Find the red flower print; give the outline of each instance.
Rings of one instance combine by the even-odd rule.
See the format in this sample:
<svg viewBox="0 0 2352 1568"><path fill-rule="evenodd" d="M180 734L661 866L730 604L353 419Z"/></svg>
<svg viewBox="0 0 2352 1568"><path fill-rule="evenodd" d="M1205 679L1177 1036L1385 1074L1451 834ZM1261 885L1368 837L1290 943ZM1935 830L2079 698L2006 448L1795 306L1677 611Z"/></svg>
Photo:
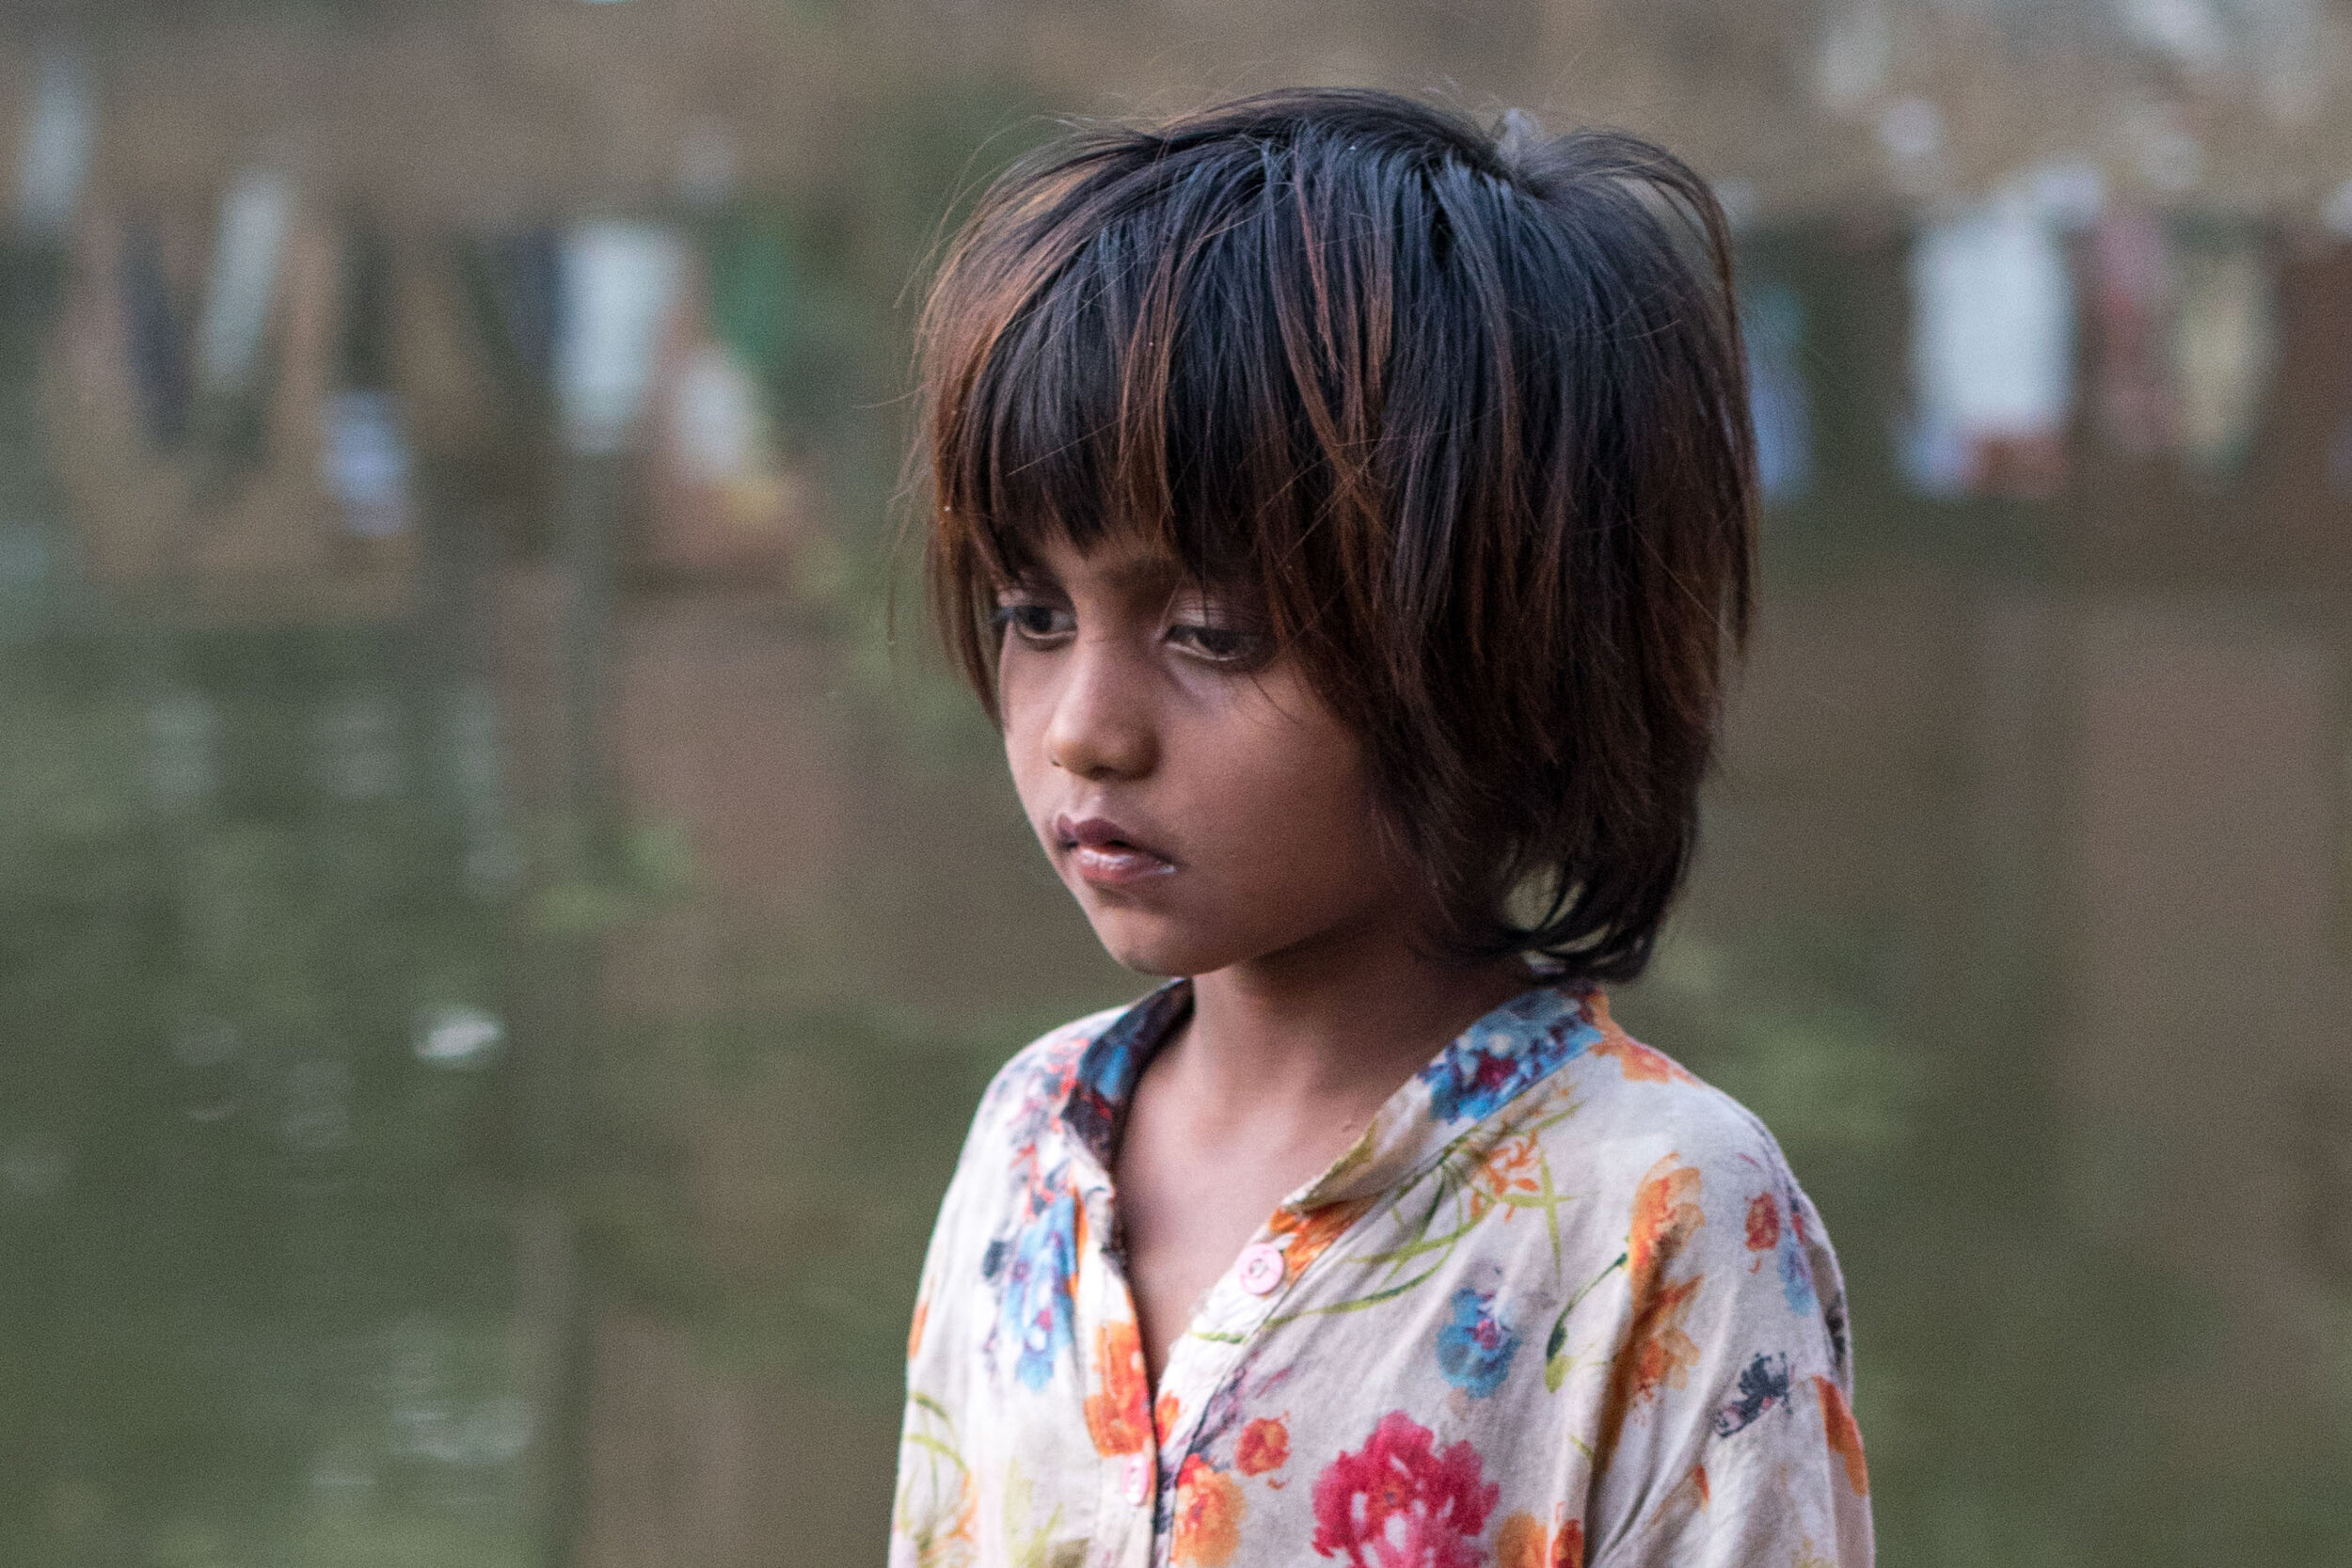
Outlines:
<svg viewBox="0 0 2352 1568"><path fill-rule="evenodd" d="M1251 1419L1244 1428L1238 1440L1236 1466L1245 1475L1256 1476L1280 1468L1290 1456L1289 1435L1284 1421L1277 1417Z"/></svg>
<svg viewBox="0 0 2352 1568"><path fill-rule="evenodd" d="M1762 1252L1773 1249L1778 1243L1781 1228L1778 1206L1771 1193L1757 1194L1751 1201L1746 1215L1746 1247L1753 1251Z"/></svg>
<svg viewBox="0 0 2352 1568"><path fill-rule="evenodd" d="M1867 1496L1868 1492L1867 1466L1859 1430L1839 1388L1827 1378L1817 1376L1814 1380L1819 1389L1824 1423L1827 1447L1842 1463L1850 1484L1857 1496Z"/></svg>
<svg viewBox="0 0 2352 1568"><path fill-rule="evenodd" d="M1591 1021L1600 1031L1603 1038L1590 1048L1594 1053L1617 1059L1622 1076L1628 1081L1696 1083L1692 1075L1661 1052L1632 1039L1612 1018L1606 997L1597 992L1589 1000Z"/></svg>
<svg viewBox="0 0 2352 1568"><path fill-rule="evenodd" d="M1178 1473L1174 1513L1170 1541L1170 1560L1172 1564L1219 1568L1230 1560L1239 1544L1239 1525L1247 1507L1239 1487L1230 1476L1215 1469L1197 1454L1186 1457Z"/></svg>
<svg viewBox="0 0 2352 1568"><path fill-rule="evenodd" d="M1132 1320L1113 1320L1096 1330L1094 1357L1101 1391L1089 1394L1084 1401L1084 1418L1097 1451L1104 1456L1138 1452L1151 1444L1151 1423L1143 1356L1137 1328Z"/></svg>
<svg viewBox="0 0 2352 1568"><path fill-rule="evenodd" d="M1180 1402L1175 1393L1164 1391L1159 1395L1152 1411L1155 1433L1163 1443L1174 1430L1180 1418Z"/></svg>
<svg viewBox="0 0 2352 1568"><path fill-rule="evenodd" d="M1311 1544L1320 1556L1344 1556L1353 1568L1476 1568L1481 1557L1477 1540L1501 1491L1496 1483L1481 1483L1482 1460L1470 1442L1458 1442L1434 1452L1432 1433L1400 1410L1383 1417L1360 1453L1340 1453L1314 1481L1312 1500L1317 1528Z"/></svg>

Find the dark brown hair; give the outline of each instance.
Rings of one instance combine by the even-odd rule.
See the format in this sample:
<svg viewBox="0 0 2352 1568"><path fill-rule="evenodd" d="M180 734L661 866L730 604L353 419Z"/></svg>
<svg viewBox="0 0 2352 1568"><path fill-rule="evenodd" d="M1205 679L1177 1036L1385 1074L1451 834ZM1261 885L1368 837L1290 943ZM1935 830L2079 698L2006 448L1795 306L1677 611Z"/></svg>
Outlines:
<svg viewBox="0 0 2352 1568"><path fill-rule="evenodd" d="M1692 854L1729 657L1745 638L1756 515L1752 444L1724 216L1704 181L1662 150L1626 135L1588 131L1549 139L1515 113L1490 133L1449 112L1383 92L1319 89L1269 93L1152 126L1081 127L998 179L947 254L921 325L932 603L945 638L994 718L993 591L1026 575L1041 531L1086 549L1111 530L1141 529L1202 580L1244 596L1364 746L1387 826L1428 876L1443 915L1437 945L1464 958L1541 951L1585 977L1627 979L1643 968Z"/></svg>

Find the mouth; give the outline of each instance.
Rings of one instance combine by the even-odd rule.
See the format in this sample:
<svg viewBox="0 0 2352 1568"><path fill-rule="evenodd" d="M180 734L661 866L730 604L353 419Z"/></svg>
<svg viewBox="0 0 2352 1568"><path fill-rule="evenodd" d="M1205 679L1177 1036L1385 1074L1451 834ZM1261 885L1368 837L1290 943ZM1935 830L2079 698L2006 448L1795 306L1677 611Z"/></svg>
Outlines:
<svg viewBox="0 0 2352 1568"><path fill-rule="evenodd" d="M1124 885L1169 875L1177 869L1175 863L1162 852L1129 836L1120 824L1099 816L1074 821L1065 815L1055 818L1052 836L1058 850L1080 879L1096 885Z"/></svg>

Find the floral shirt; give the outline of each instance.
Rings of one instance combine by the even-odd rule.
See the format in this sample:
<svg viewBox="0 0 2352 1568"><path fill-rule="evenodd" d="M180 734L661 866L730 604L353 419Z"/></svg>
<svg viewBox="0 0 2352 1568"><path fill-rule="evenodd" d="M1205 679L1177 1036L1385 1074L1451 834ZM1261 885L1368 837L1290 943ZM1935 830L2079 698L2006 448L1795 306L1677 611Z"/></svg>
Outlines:
<svg viewBox="0 0 2352 1568"><path fill-rule="evenodd" d="M1598 990L1542 979L1456 1037L1379 1110L1358 1144L1281 1204L1198 1305L1151 1398L1108 1176L1124 1103L1150 1055L1190 1010L1189 982L1169 981L1136 1005L1065 1025L1017 1054L986 1092L937 1223L915 1310L890 1563L1058 1568L1277 1568L1327 1560L1361 1568L1867 1567L1873 1551L1864 1453L1850 1406L1851 1372L1843 1283L1820 1223L1766 1129L1740 1105L1617 1027Z"/></svg>

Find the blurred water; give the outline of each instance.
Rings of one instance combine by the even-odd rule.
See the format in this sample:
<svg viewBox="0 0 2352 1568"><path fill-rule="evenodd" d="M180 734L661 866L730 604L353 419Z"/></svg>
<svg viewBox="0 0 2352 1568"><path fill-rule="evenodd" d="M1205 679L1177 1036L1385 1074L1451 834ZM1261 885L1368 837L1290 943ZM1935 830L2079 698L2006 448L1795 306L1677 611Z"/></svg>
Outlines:
<svg viewBox="0 0 2352 1568"><path fill-rule="evenodd" d="M985 727L923 648L891 535L910 278L955 188L1040 134L1037 102L1118 108L1231 81L1178 40L1228 28L1227 59L1276 59L1249 20L833 8L285 4L26 14L7 65L19 136L17 222L0 261L0 1561L48 1564L835 1563L880 1554L914 1270L974 1096L998 1060L1039 1028L1130 994L1028 843ZM2278 172L2240 172L2244 115L2297 114L2302 7L2119 7L2151 90L2107 106L2176 140L2051 157L2062 115L2003 148L1982 127L2006 86L1915 52L1927 11L1666 8L1654 30L1568 7L1456 21L1375 6L1299 76L1520 83L1590 30L1650 71L1629 117L1712 156L1739 210L1771 508L1762 624L1687 911L1621 1015L1761 1112L1828 1216L1849 1269L1883 1560L1899 1564L2352 1563L2352 251ZM2118 24L1991 5L1931 14L2102 56ZM1727 65L1758 37L1779 40L1818 139ZM1740 129L1815 163L1740 163Z"/></svg>

